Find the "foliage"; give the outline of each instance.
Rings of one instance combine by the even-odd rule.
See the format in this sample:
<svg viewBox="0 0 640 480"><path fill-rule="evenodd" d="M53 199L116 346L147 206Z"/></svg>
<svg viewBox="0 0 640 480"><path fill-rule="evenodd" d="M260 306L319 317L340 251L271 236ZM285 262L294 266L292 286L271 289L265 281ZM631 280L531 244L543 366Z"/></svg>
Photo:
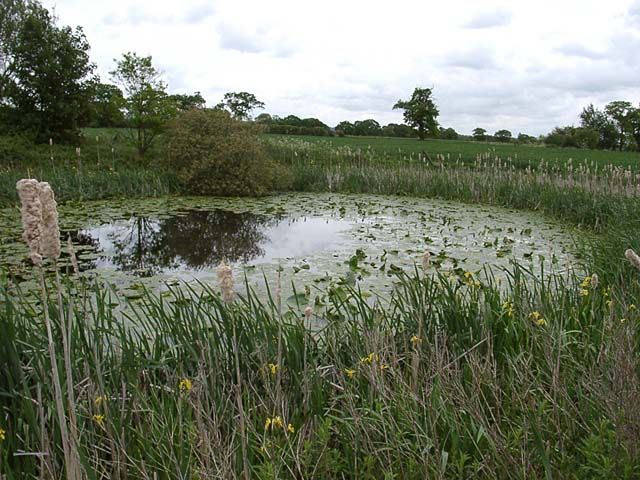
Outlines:
<svg viewBox="0 0 640 480"><path fill-rule="evenodd" d="M10 123L0 126L6 131L16 128L22 132L29 131L37 141L44 142L52 138L56 141L71 141L77 139L79 128L84 122L88 114L94 66L89 60L89 45L81 28L58 27L54 17L36 1L9 0L0 4L0 26L2 45L0 49L0 104L5 104L5 112Z"/></svg>
<svg viewBox="0 0 640 480"><path fill-rule="evenodd" d="M618 130L618 146L620 151L622 151L625 145L626 134L630 128L630 121L633 110L634 110L631 102L625 101L613 101L606 105L605 112L616 126Z"/></svg>
<svg viewBox="0 0 640 480"><path fill-rule="evenodd" d="M125 100L122 92L117 86L96 82L92 89L93 94L91 100L88 125L92 127L121 127L125 126L125 116L123 111L125 104Z"/></svg>
<svg viewBox="0 0 640 480"><path fill-rule="evenodd" d="M125 109L128 126L136 133L131 137L136 146L139 156L142 160L157 137L163 130L167 121L175 115L176 106L166 93L166 85L160 78L160 73L153 65L151 56L141 57L134 53L130 52L124 54L121 60L117 61L116 68L110 73L115 82L123 86L125 97Z"/></svg>
<svg viewBox="0 0 640 480"><path fill-rule="evenodd" d="M599 132L593 129L585 127L579 127L567 126L565 127L556 127L545 139L546 144L562 147L586 148L593 149L597 147L599 142Z"/></svg>
<svg viewBox="0 0 640 480"><path fill-rule="evenodd" d="M169 101L174 103L177 111L186 111L195 108L200 109L206 107L206 101L199 91L192 94L173 94L168 97Z"/></svg>
<svg viewBox="0 0 640 480"><path fill-rule="evenodd" d="M411 99L407 101L400 100L392 107L395 109L403 109L404 120L409 125L417 129L420 140L424 140L425 136L429 134L437 137L438 129L437 119L439 112L432 98L432 90L429 88L416 88L413 93Z"/></svg>
<svg viewBox="0 0 640 480"><path fill-rule="evenodd" d="M499 130L494 133L494 139L499 142L507 143L511 141L512 139L512 134L509 130L503 129Z"/></svg>
<svg viewBox="0 0 640 480"><path fill-rule="evenodd" d="M588 128L598 132L598 141L597 148L604 149L611 149L615 148L617 135L616 128L614 124L605 111L597 109L593 104L591 104L584 108L580 115L581 126L584 128Z"/></svg>
<svg viewBox="0 0 640 480"><path fill-rule="evenodd" d="M487 133L486 129L478 127L477 127L473 130L472 135L475 141L485 141L487 137Z"/></svg>
<svg viewBox="0 0 640 480"><path fill-rule="evenodd" d="M207 195L260 195L266 193L284 181L286 176L266 156L256 130L251 124L240 122L232 118L229 113L219 109L194 109L180 114L169 125L166 135L167 166L176 172L186 192Z"/></svg>
<svg viewBox="0 0 640 480"><path fill-rule="evenodd" d="M446 129L441 127L439 131L439 138L446 140L457 140L459 136L457 132L452 128L446 128Z"/></svg>
<svg viewBox="0 0 640 480"><path fill-rule="evenodd" d="M263 109L265 105L264 103L258 100L254 94L247 92L229 92L224 95L222 102L217 105L217 108L223 109L231 113L236 120L251 120L251 112L256 109Z"/></svg>

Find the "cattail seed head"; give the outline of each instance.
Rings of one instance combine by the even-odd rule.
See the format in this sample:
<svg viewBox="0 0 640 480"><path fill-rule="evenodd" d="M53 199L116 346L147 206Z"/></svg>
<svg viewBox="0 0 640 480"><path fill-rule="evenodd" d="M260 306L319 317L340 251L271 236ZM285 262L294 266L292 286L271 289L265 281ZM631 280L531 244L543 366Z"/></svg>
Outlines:
<svg viewBox="0 0 640 480"><path fill-rule="evenodd" d="M429 251L425 251L424 256L423 254L422 263L423 269L425 272L429 268L430 264L431 253Z"/></svg>
<svg viewBox="0 0 640 480"><path fill-rule="evenodd" d="M597 274L595 273L593 273L591 277L591 288L596 290L599 284L599 278Z"/></svg>
<svg viewBox="0 0 640 480"><path fill-rule="evenodd" d="M640 258L636 253L635 251L631 249L627 249L625 252L625 256L630 263L636 268L640 271Z"/></svg>
<svg viewBox="0 0 640 480"><path fill-rule="evenodd" d="M313 312L313 310L311 306L307 306L304 311L304 316L308 319L306 320L310 319L311 316Z"/></svg>
<svg viewBox="0 0 640 480"><path fill-rule="evenodd" d="M231 267L223 260L218 268L218 278L221 290L223 300L226 304L230 304L234 301L235 297L235 293L234 288L232 271Z"/></svg>
<svg viewBox="0 0 640 480"><path fill-rule="evenodd" d="M16 187L21 203L21 212L23 231L23 239L28 245L30 258L34 265L41 266L42 262L42 256L40 252L40 247L42 223L42 207L39 194L38 181L34 179L23 179L17 182Z"/></svg>
<svg viewBox="0 0 640 480"><path fill-rule="evenodd" d="M58 223L58 219L57 204L55 200L54 193L48 182L39 182L38 189L42 212L42 227L40 239L40 252L42 256L54 259L58 259L61 253L60 234Z"/></svg>

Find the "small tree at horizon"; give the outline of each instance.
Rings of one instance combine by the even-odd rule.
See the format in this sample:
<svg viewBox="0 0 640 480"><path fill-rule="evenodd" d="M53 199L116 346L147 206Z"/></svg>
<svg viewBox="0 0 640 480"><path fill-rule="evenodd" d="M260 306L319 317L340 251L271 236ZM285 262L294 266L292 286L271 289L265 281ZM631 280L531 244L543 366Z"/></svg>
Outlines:
<svg viewBox="0 0 640 480"><path fill-rule="evenodd" d="M477 127L473 130L472 135L475 141L485 141L486 139L487 133L486 129L484 129L480 127Z"/></svg>
<svg viewBox="0 0 640 480"><path fill-rule="evenodd" d="M439 111L432 99L432 89L428 88L415 88L410 101L399 100L393 107L393 109L403 109L404 122L417 129L420 140L424 140L428 133L437 137L439 131L437 119Z"/></svg>
<svg viewBox="0 0 640 480"><path fill-rule="evenodd" d="M216 107L227 111L237 120L251 120L251 112L256 109L265 109L265 104L257 99L254 94L247 92L229 92L224 95L223 100Z"/></svg>
<svg viewBox="0 0 640 480"><path fill-rule="evenodd" d="M134 140L139 156L142 160L152 144L162 130L165 124L176 112L176 105L169 97L166 92L166 85L160 78L160 73L153 65L151 56L141 57L132 52L124 53L121 60L117 62L115 70L110 72L114 81L123 87L125 95L125 107L127 122L134 132Z"/></svg>

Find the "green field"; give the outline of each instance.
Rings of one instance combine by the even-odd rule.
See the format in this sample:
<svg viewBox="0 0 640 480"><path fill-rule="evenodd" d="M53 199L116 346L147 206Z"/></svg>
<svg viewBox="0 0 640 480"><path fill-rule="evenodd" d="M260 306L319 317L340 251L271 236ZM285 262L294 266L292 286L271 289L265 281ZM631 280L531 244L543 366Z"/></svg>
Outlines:
<svg viewBox="0 0 640 480"><path fill-rule="evenodd" d="M429 139L422 141L415 139L380 137L328 137L268 135L274 139L302 141L317 145L324 149L342 149L347 148L360 151L363 155L371 151L375 159L386 161L417 161L419 157L435 160L438 155L444 156L447 161L457 161L472 162L479 156L499 157L505 160L510 159L519 166L536 165L543 161L561 165L570 160L575 164L580 163L623 166L637 169L640 164L640 152L624 152L567 148L553 148L544 146L510 143L482 142L455 140L445 140Z"/></svg>

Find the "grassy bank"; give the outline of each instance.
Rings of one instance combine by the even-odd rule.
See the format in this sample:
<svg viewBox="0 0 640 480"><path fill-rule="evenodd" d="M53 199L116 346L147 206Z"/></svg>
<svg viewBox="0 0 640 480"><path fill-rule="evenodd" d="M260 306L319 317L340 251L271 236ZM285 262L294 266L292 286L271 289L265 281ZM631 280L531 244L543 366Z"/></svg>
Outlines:
<svg viewBox="0 0 640 480"><path fill-rule="evenodd" d="M302 309L279 315L276 300L264 304L252 296L226 305L213 287L194 299L177 292L175 302L146 295L129 328L110 315L108 292L98 292L98 305L86 301L80 284L62 287L60 301L44 305L51 317L67 414L63 425L54 413L56 403L41 306L32 307L0 290L0 328L6 332L0 355L6 373L0 381L3 438L0 448L4 478L36 478L46 471L56 478L63 473L64 462L59 439L61 424L71 433L71 458L89 478L241 478L246 467L250 478L421 478L427 477L534 478L634 478L640 475L640 413L636 401L639 388L634 334L638 319L635 307L620 304L608 285L578 278L526 278L526 273L516 268L507 289L470 277L438 274L399 276L399 285L389 304L373 306L354 291L334 291L329 307L304 314ZM312 320L325 326L320 331L307 328ZM636 296L640 291L637 282L629 287Z"/></svg>

